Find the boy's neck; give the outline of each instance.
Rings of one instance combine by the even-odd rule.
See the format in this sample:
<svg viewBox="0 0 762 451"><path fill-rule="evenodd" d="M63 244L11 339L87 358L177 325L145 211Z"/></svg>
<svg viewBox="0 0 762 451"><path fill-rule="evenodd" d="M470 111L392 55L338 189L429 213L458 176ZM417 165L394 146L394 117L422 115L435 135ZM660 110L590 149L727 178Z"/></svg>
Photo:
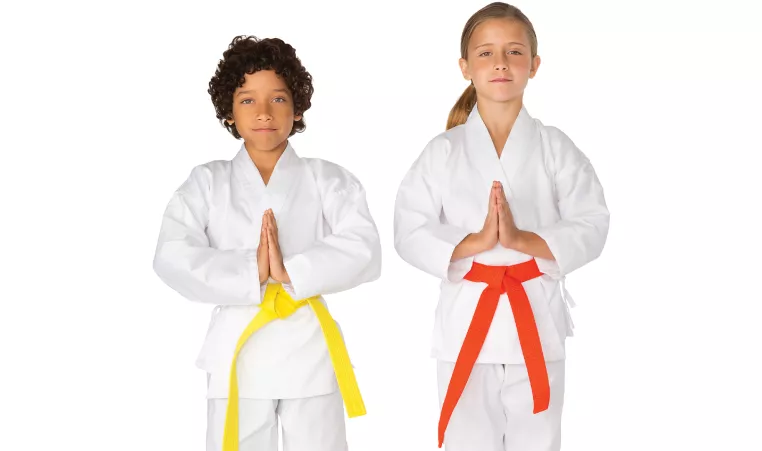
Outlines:
<svg viewBox="0 0 762 451"><path fill-rule="evenodd" d="M497 153L498 157L500 157L523 104L523 98L519 97L513 100L505 102L495 102L479 100L477 102L478 111L491 137Z"/></svg>
<svg viewBox="0 0 762 451"><path fill-rule="evenodd" d="M261 150L254 148L254 146L247 142L244 143L247 152L260 174L265 185L267 185L277 163L279 159L287 147L289 141L285 141L274 149L268 150Z"/></svg>

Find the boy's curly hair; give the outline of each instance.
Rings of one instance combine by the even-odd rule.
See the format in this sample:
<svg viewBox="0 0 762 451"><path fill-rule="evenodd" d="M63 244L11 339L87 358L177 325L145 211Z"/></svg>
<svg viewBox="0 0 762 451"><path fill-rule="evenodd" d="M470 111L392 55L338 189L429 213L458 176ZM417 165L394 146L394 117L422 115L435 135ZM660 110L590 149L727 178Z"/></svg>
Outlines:
<svg viewBox="0 0 762 451"><path fill-rule="evenodd" d="M233 39L218 65L215 74L210 81L208 90L218 118L223 126L237 139L241 138L234 124L228 124L227 120L232 118L232 110L233 94L238 87L242 86L245 80L245 74L249 74L262 70L273 70L283 79L293 98L295 115L302 115L311 107L311 98L314 91L311 75L305 69L292 46L277 38L259 39L253 36L238 36ZM290 136L305 130L306 126L303 118L294 122Z"/></svg>

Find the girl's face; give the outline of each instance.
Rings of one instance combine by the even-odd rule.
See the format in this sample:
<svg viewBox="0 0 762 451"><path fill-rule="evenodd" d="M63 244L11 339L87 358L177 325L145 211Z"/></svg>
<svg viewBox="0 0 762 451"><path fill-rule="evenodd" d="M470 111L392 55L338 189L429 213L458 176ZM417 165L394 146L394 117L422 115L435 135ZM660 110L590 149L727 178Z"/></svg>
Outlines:
<svg viewBox="0 0 762 451"><path fill-rule="evenodd" d="M239 133L249 147L261 151L268 151L279 150L283 148L292 130L294 121L301 119L301 116L295 116L293 100L290 92L282 79L273 70L263 70L250 74L245 74L245 83L234 91L233 96L232 120L227 123L234 123Z"/></svg>
<svg viewBox="0 0 762 451"><path fill-rule="evenodd" d="M469 41L466 59L460 59L460 65L464 78L473 82L478 98L496 102L506 102L521 98L529 79L534 77L540 64L539 55L532 58L529 37L523 24L517 20L507 19L489 19L477 26Z"/></svg>

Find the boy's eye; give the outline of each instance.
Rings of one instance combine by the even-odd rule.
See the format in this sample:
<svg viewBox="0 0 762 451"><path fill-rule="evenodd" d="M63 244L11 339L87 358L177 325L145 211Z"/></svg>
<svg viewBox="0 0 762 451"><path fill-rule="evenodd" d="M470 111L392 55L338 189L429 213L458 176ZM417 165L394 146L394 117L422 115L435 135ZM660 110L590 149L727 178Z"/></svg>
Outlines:
<svg viewBox="0 0 762 451"><path fill-rule="evenodd" d="M243 104L249 104L253 101L250 99L244 99L240 102Z"/></svg>
<svg viewBox="0 0 762 451"><path fill-rule="evenodd" d="M513 50L508 53L516 55L521 55L522 53L518 50Z"/></svg>
<svg viewBox="0 0 762 451"><path fill-rule="evenodd" d="M286 102L286 99L283 97L278 97L274 99L273 100L273 101L278 102Z"/></svg>
<svg viewBox="0 0 762 451"><path fill-rule="evenodd" d="M492 53L488 51L486 51L481 53L480 52L479 56L488 56Z"/></svg>

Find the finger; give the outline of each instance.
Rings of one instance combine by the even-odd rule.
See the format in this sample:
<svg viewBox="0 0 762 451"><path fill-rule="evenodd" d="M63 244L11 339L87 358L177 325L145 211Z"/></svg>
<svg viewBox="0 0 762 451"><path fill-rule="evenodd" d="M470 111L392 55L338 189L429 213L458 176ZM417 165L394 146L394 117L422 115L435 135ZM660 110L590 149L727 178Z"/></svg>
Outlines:
<svg viewBox="0 0 762 451"><path fill-rule="evenodd" d="M276 257L277 245L273 236L271 230L268 230L268 253L271 258L275 258Z"/></svg>
<svg viewBox="0 0 762 451"><path fill-rule="evenodd" d="M271 227L268 232L270 235L270 241L273 248L274 248L277 252L279 244L278 246L277 236L275 233L274 229Z"/></svg>

